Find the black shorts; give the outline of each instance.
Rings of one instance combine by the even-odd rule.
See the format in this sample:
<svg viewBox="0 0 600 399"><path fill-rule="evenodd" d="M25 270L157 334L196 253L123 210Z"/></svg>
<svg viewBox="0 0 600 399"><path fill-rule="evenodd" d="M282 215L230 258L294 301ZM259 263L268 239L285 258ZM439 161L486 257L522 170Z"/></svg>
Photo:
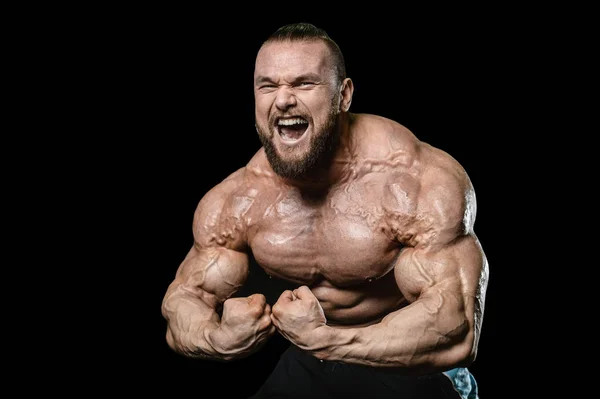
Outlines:
<svg viewBox="0 0 600 399"><path fill-rule="evenodd" d="M465 368L454 369L447 372L420 376L410 376L400 375L387 368L379 368L333 361L322 361L310 355L291 344L282 355L273 371L256 394L248 399L285 398L342 398L346 399L359 398L383 398L406 399L413 398L478 399L476 383L469 371Z"/></svg>

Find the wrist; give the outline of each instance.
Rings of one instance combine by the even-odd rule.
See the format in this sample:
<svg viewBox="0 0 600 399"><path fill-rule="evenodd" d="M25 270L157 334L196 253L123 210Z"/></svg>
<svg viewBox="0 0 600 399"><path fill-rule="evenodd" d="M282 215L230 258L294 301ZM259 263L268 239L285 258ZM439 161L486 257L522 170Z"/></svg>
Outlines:
<svg viewBox="0 0 600 399"><path fill-rule="evenodd" d="M327 325L325 325L315 330L314 340L315 344L314 351L310 352L319 359L333 361L341 361L348 352L352 349L351 347L360 339L359 337L360 329L354 328L346 328L334 327Z"/></svg>
<svg viewBox="0 0 600 399"><path fill-rule="evenodd" d="M335 345L335 329L327 325L323 325L314 330L312 336L311 343L307 349L311 354L319 359L323 360L327 360L331 357L333 349Z"/></svg>

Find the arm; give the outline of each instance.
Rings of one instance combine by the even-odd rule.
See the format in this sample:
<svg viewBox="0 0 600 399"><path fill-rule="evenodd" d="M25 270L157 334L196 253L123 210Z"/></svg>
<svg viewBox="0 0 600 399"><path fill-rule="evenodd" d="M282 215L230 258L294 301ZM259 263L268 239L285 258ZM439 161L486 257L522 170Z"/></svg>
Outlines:
<svg viewBox="0 0 600 399"><path fill-rule="evenodd" d="M488 265L482 248L473 230L475 215L475 196L469 181L460 167L452 163L443 167L431 168L423 174L416 200L416 210L413 218L389 218L393 230L402 233L402 239L398 238L405 245L396 261L394 271L397 284L411 304L389 314L379 323L359 328L337 328L326 325L324 316L316 310L310 312L316 322L294 336L288 335L300 346L319 358L380 367L399 367L411 373L432 372L469 364L475 359L481 327L488 274ZM318 303L307 289L293 293L299 298ZM285 301L293 301L296 297L290 297Z"/></svg>
<svg viewBox="0 0 600 399"><path fill-rule="evenodd" d="M408 298L416 298L410 305L389 314L379 323L365 328L343 329L322 326L316 339L315 356L326 359L377 366L409 368L417 372L427 372L468 365L475 359L483 313L485 287L487 280L487 264L479 243L472 234L458 238L452 243L438 249L422 248L407 248L403 249L396 265L395 274L399 286Z"/></svg>
<svg viewBox="0 0 600 399"><path fill-rule="evenodd" d="M175 278L168 288L162 303L162 313L167 321L167 343L174 351L185 356L216 360L230 360L245 357L259 348L275 331L270 321L270 308L262 294L254 294L247 298L230 298L246 280L248 273L248 256L243 250L244 246L240 235L222 234L231 231L231 218L225 217L228 194L235 185L235 178L224 182L209 192L201 201L194 216L194 244L176 272ZM218 315L222 309L222 316Z"/></svg>

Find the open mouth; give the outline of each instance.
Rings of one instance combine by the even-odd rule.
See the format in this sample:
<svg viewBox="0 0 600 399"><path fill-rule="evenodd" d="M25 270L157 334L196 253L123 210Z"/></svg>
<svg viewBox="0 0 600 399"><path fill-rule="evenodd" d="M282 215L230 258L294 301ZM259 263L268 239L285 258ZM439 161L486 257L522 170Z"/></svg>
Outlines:
<svg viewBox="0 0 600 399"><path fill-rule="evenodd" d="M297 141L303 136L306 131L308 127L308 123L305 119L298 117L293 118L280 119L277 124L278 131L281 138L285 141Z"/></svg>

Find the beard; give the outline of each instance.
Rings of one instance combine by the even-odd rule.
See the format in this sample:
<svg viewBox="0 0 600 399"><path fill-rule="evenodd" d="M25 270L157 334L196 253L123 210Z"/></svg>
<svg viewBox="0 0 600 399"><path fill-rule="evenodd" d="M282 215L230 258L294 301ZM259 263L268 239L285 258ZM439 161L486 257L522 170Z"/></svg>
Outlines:
<svg viewBox="0 0 600 399"><path fill-rule="evenodd" d="M274 125L271 122L267 131L257 126L260 140L264 148L268 160L275 173L284 178L295 179L308 176L320 167L325 167L330 164L334 156L336 147L339 141L339 137L337 117L336 107L332 107L327 119L324 124L315 129L315 133L310 139L309 148L308 152L298 159L288 160L283 159L278 153L270 137L279 133L270 127Z"/></svg>

